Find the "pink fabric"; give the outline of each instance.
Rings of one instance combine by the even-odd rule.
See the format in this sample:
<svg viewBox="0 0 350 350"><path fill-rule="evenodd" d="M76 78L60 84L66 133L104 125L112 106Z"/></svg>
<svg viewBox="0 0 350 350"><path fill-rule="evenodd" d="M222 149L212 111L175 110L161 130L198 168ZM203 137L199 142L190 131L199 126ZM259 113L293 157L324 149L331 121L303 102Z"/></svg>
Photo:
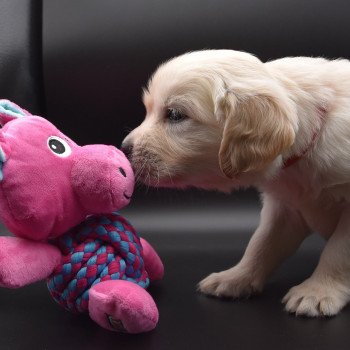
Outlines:
<svg viewBox="0 0 350 350"><path fill-rule="evenodd" d="M151 281L155 281L160 280L163 278L164 274L164 266L160 258L154 249L145 239L141 238L141 242L143 249L145 267Z"/></svg>
<svg viewBox="0 0 350 350"><path fill-rule="evenodd" d="M111 280L99 283L92 287L89 293L89 313L91 318L101 326L109 330L120 331L124 331L130 333L137 333L150 331L156 326L159 317L157 308L151 296L141 287L134 283L122 280L114 281Z"/></svg>
<svg viewBox="0 0 350 350"><path fill-rule="evenodd" d="M60 261L61 257L60 251L55 247L47 243L35 242L24 239L12 237L0 237L0 286L10 288L17 288L44 279L49 276Z"/></svg>

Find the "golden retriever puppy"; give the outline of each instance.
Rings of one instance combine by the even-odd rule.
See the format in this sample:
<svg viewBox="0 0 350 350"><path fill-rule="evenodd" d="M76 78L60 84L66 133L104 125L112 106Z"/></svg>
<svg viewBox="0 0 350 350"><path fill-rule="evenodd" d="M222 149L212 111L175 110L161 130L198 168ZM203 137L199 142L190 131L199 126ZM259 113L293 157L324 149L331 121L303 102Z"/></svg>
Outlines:
<svg viewBox="0 0 350 350"><path fill-rule="evenodd" d="M291 254L312 231L317 231L328 240L316 269L308 279L291 289L283 299L287 311L301 315L316 316L337 314L350 300L350 62L346 60L331 60L303 57L285 58L265 63L247 53L228 50L208 50L184 54L161 65L150 80L143 97L147 114L142 124L131 132L123 142L124 151L128 154L138 177L147 185L185 188L192 186L229 192L240 187L254 186L262 193L263 203L260 223L250 242L242 259L237 265L225 271L212 274L199 283L199 290L208 295L237 298L261 291L269 275Z"/></svg>

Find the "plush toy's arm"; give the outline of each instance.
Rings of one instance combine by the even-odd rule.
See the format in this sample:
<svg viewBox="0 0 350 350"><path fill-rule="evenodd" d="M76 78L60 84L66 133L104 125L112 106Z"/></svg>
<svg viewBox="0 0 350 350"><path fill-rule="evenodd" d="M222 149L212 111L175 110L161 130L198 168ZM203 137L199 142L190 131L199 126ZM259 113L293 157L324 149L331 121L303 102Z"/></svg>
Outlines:
<svg viewBox="0 0 350 350"><path fill-rule="evenodd" d="M53 271L55 267L59 264L61 257L60 251L55 247L47 243L35 242L28 240L19 238L2 236L0 239L0 287L17 288L43 279L49 276Z"/></svg>
<svg viewBox="0 0 350 350"><path fill-rule="evenodd" d="M161 280L163 278L164 274L164 267L162 262L160 258L151 245L145 239L141 238L141 242L143 249L145 268L148 274L151 281Z"/></svg>

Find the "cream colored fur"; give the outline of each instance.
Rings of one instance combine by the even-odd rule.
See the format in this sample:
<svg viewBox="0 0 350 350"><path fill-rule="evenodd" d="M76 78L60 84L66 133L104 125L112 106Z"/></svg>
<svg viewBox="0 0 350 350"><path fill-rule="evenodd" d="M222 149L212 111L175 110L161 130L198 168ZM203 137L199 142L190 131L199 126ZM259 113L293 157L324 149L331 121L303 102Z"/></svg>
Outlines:
<svg viewBox="0 0 350 350"><path fill-rule="evenodd" d="M241 261L231 269L210 275L198 285L203 293L216 296L239 297L261 291L268 277L284 259L295 251L306 236L315 230L328 240L315 271L307 280L291 289L283 299L286 309L298 315L316 316L337 314L350 300L350 62L346 60L332 60L304 57L286 58L264 63L250 54L228 50L209 50L190 53L175 58L160 66L150 81L144 97L147 114L144 122L127 136L125 143L134 144L131 159L138 177L147 184L158 186L188 187L192 186L229 192L239 187L253 186L263 193L263 205L260 224L253 236ZM178 110L189 117L176 123L170 122L166 115L169 108ZM283 168L283 163L292 156L306 152L299 161L287 168Z"/></svg>

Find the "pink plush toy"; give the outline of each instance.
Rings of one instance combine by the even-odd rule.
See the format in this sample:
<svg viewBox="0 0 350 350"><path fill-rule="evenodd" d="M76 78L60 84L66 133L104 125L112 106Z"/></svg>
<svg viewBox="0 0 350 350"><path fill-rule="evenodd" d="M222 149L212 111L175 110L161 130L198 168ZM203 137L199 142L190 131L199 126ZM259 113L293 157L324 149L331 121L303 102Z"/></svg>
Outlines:
<svg viewBox="0 0 350 350"><path fill-rule="evenodd" d="M152 298L145 290L150 280L163 278L163 265L157 254L147 242L139 238L130 224L115 211L128 204L133 191L134 177L130 164L122 152L112 146L98 145L79 146L63 134L51 123L40 117L34 116L8 100L0 100L0 203L0 219L16 237L0 237L0 287L17 288L47 278L50 291L55 300L69 310L77 312L88 311L92 319L104 328L132 333L149 331L156 326L158 319L158 310Z"/></svg>

